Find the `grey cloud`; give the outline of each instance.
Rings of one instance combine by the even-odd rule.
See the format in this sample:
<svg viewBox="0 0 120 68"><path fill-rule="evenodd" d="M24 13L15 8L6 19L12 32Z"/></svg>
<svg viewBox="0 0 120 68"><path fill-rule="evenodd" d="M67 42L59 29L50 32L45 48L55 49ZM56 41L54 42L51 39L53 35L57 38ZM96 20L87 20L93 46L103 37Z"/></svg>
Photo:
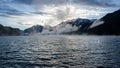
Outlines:
<svg viewBox="0 0 120 68"><path fill-rule="evenodd" d="M27 24L23 22L18 22L16 23L23 26L26 25L33 25L31 24Z"/></svg>
<svg viewBox="0 0 120 68"><path fill-rule="evenodd" d="M27 5L32 4L33 0L13 0L13 2L18 3L29 4Z"/></svg>
<svg viewBox="0 0 120 68"><path fill-rule="evenodd" d="M0 3L20 3L27 4L31 4L33 0L0 0Z"/></svg>
<svg viewBox="0 0 120 68"><path fill-rule="evenodd" d="M55 15L54 16L59 20L64 20L69 17L68 16L70 13L70 8L68 7L66 7L65 10L59 9L57 10Z"/></svg>
<svg viewBox="0 0 120 68"><path fill-rule="evenodd" d="M20 6L21 3L25 4L29 4L33 1L31 0L0 0L0 16L3 17L7 17L18 16L27 14L23 12L18 10L18 9L13 8L15 7L9 7L13 4L15 4L17 7L18 3L17 5L18 2Z"/></svg>
<svg viewBox="0 0 120 68"><path fill-rule="evenodd" d="M15 16L26 14L22 12L13 8L8 6L9 5L1 4L0 5L0 16L7 17L9 17L13 15L17 15Z"/></svg>
<svg viewBox="0 0 120 68"><path fill-rule="evenodd" d="M113 7L117 6L117 4L113 3L113 0L5 0L0 0L0 3L19 3L24 4L31 5L35 4L33 5L52 5L50 4L55 5L60 5L72 2L72 3L79 4L89 5L96 6L100 6ZM116 0L114 0L114 1L118 1Z"/></svg>
<svg viewBox="0 0 120 68"><path fill-rule="evenodd" d="M73 0L74 3L77 3L87 5L97 6L106 7L116 7L117 5L113 3L113 0Z"/></svg>
<svg viewBox="0 0 120 68"><path fill-rule="evenodd" d="M32 0L32 3L36 5L36 4L39 5L50 5L48 4L52 5L50 4L59 5L70 3L74 4L73 3L75 4L82 5L98 6L103 7L117 7L118 5L112 2L116 1L114 0L115 1L111 0Z"/></svg>
<svg viewBox="0 0 120 68"><path fill-rule="evenodd" d="M25 25L21 22L17 22L17 24L21 25Z"/></svg>
<svg viewBox="0 0 120 68"><path fill-rule="evenodd" d="M17 4L18 2L20 6L21 3L21 5L24 4L28 5L33 8L34 8L33 5L34 5L40 8L41 7L44 5L61 5L66 4L71 2L73 4L84 5L82 6L87 5L93 6L106 7L114 7L119 6L117 4L113 3L113 0L0 0L0 14L1 12L0 16L5 16L6 18L9 14L9 16L12 15L18 15L16 16L27 14L23 12L13 8L8 5L10 5L14 3L17 7L19 5ZM35 12L29 12L27 13L38 14L48 14L44 12L40 12L36 10ZM58 11L58 15L59 15L63 16L60 14L64 13L62 11Z"/></svg>
<svg viewBox="0 0 120 68"><path fill-rule="evenodd" d="M40 11L35 11L37 12L32 12L30 13L36 14L40 14L40 15L44 14L48 14L48 13Z"/></svg>
<svg viewBox="0 0 120 68"><path fill-rule="evenodd" d="M0 3L10 3L14 0L0 0Z"/></svg>
<svg viewBox="0 0 120 68"><path fill-rule="evenodd" d="M1 12L0 16L3 17L12 17L5 14L2 14Z"/></svg>

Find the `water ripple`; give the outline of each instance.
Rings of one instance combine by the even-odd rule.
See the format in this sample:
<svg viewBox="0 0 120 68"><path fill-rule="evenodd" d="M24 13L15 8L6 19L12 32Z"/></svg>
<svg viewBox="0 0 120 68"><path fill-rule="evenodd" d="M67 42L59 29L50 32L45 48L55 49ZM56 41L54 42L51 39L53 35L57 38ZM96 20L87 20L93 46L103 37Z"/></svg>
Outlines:
<svg viewBox="0 0 120 68"><path fill-rule="evenodd" d="M53 36L49 35L49 36L46 35L45 37L41 36L22 36L16 37L18 36L8 37L0 37L0 67L3 68L93 68L102 67L102 66L107 68L120 68L120 58L119 60L120 54L120 38L119 36L115 37L117 36L66 36L62 35L58 36Z"/></svg>

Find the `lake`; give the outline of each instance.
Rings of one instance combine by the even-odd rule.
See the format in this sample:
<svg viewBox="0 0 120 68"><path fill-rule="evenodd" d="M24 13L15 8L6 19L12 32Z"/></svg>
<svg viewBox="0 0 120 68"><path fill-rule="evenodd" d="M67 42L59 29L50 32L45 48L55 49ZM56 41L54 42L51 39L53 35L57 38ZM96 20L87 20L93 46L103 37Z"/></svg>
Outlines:
<svg viewBox="0 0 120 68"><path fill-rule="evenodd" d="M8 36L0 37L0 68L96 68L99 66L103 66L107 68L120 68L120 36L94 36L68 35L42 35L38 36Z"/></svg>

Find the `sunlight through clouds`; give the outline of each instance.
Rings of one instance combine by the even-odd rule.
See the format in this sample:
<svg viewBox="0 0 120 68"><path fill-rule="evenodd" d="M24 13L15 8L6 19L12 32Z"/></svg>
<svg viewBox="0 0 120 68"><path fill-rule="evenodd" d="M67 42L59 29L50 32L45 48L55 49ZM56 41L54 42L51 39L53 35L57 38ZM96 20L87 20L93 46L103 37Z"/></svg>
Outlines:
<svg viewBox="0 0 120 68"><path fill-rule="evenodd" d="M62 22L70 19L81 18L94 19L98 19L105 15L106 14L113 11L118 10L119 7L118 7L120 3L119 0L4 0L0 0L0 17L2 22L8 22L6 23L3 23L3 25L7 25L7 23L13 23L13 22L17 24L18 25L14 25L11 27L17 27L21 29L24 29L29 27L35 25L39 24L40 25L47 25L54 26ZM9 22L8 20L9 17ZM109 3L107 2L109 1ZM24 28L23 27L24 25Z"/></svg>
<svg viewBox="0 0 120 68"><path fill-rule="evenodd" d="M19 21L24 24L20 24L26 27L29 27L33 25L40 24L38 25L42 25L45 26L43 25L55 26L63 21L70 20L68 19L83 18L89 18L87 17L92 18L88 16L99 16L101 12L102 11L96 10L96 11L91 9L91 10L85 8L79 7L81 6L68 4L66 5L57 5L59 6L51 5L44 5L42 9L41 7L40 10L43 10L41 11L45 13L41 14L30 14L19 16L15 16L15 19L13 18L16 22L20 22Z"/></svg>
<svg viewBox="0 0 120 68"><path fill-rule="evenodd" d="M55 25L61 23L61 22L69 19L80 18L78 17L83 18L88 18L88 16L99 16L101 12L102 11L96 10L98 11L92 10L88 10L84 8L79 8L81 7L77 8L78 6L77 5L73 5L67 4L68 5L64 5L60 6L62 5L57 6L51 5L48 6L46 5L42 8L43 12L47 13L39 16L43 16L42 17L43 22L45 20L44 17L47 18L45 17L49 18L46 20L49 20L45 23L52 25L50 26ZM50 22L51 21L53 22Z"/></svg>

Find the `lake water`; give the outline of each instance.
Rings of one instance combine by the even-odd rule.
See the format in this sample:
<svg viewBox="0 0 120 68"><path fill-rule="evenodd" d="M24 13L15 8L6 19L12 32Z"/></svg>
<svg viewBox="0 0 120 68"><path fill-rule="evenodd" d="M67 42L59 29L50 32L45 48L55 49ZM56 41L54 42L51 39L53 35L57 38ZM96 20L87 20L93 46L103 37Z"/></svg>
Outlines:
<svg viewBox="0 0 120 68"><path fill-rule="evenodd" d="M107 68L120 68L120 36L87 36L61 35L43 35L39 36L14 36L0 37L0 68L97 68L97 66L103 66Z"/></svg>

